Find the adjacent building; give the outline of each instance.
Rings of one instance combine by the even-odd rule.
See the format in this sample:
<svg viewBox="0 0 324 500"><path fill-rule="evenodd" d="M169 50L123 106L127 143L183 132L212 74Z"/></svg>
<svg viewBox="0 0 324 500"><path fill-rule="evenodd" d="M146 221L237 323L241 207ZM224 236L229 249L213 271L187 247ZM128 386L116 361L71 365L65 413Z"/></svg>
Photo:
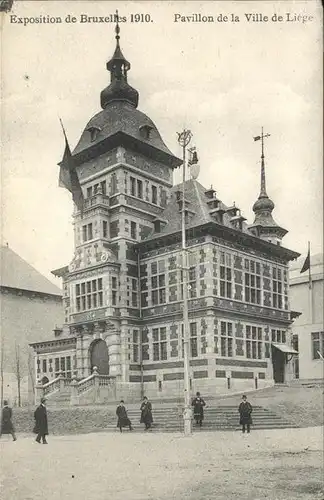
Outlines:
<svg viewBox="0 0 324 500"><path fill-rule="evenodd" d="M117 25L115 53L107 65L111 83L100 94L101 111L91 118L72 154L85 199L83 214L76 209L74 215L75 254L71 264L52 272L63 279L64 326L52 340L33 344L37 365L46 369L39 375L53 379L63 371L66 377L75 377L80 383L97 367L99 373L115 383L115 397L138 398L143 391L151 397L180 396L183 390L183 328L182 313L184 273L181 256L181 213L184 202L189 262L188 280L189 297L191 388L209 394L231 390L243 390L284 382L293 376L292 356L296 353L292 347L288 264L300 255L283 247L281 241L287 231L275 222L272 213L275 207L266 190L265 162L262 142L260 194L253 206L255 221L249 225L237 206L223 203L213 188L205 188L196 179L186 180L184 201L182 197L182 185L173 185L173 170L182 165L182 161L169 150L152 120L138 109L139 93L127 82L131 65L121 52Z"/></svg>
<svg viewBox="0 0 324 500"><path fill-rule="evenodd" d="M34 341L48 338L49 334L57 324L61 325L63 320L62 301L62 293L60 289L41 274L6 245L0 248L1 268L1 383L3 397L9 399L12 404L18 404L20 391L21 404L28 400L28 385L32 391L37 373L39 377L44 367L39 363L35 366L33 352L29 350L28 344ZM33 382L28 384L28 378ZM20 390L17 389L20 382Z"/></svg>
<svg viewBox="0 0 324 500"><path fill-rule="evenodd" d="M294 376L298 379L308 380L323 379L324 355L323 300L324 283L323 278L323 254L310 255L310 272L300 273L305 257L297 260L290 268L290 282L291 300L292 308L297 310L302 313L295 321L293 325L293 337L294 345L299 354L294 361Z"/></svg>

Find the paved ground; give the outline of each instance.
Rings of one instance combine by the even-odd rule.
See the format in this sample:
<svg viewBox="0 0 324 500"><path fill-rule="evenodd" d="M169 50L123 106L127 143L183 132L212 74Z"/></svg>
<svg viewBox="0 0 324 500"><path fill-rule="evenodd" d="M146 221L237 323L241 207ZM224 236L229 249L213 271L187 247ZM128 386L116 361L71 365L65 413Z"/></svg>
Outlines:
<svg viewBox="0 0 324 500"><path fill-rule="evenodd" d="M230 499L249 500L324 500L322 477L323 456L322 452L323 428L317 428L256 431L245 437L237 432L200 433L187 438L179 434L129 433L101 433L73 436L49 436L49 445L37 445L32 435L19 437L14 444L6 435L0 440L1 462L1 500L83 500L226 500Z"/></svg>

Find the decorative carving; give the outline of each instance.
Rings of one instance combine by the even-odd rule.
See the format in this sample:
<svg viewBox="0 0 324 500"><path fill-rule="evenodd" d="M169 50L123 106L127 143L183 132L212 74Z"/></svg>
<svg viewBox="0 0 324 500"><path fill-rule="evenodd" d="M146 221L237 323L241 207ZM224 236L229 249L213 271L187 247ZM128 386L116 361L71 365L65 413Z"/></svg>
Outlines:
<svg viewBox="0 0 324 500"><path fill-rule="evenodd" d="M125 163L126 159L125 158L125 154L126 152L124 148L120 146L117 149L116 158L117 162L121 163Z"/></svg>
<svg viewBox="0 0 324 500"><path fill-rule="evenodd" d="M262 306L254 306L249 304L245 304L241 302L235 302L228 300L224 299L214 298L214 307L221 308L227 310L234 310L234 311L247 313L253 315L257 315L275 319L289 320L289 314L288 312L271 309L260 307Z"/></svg>

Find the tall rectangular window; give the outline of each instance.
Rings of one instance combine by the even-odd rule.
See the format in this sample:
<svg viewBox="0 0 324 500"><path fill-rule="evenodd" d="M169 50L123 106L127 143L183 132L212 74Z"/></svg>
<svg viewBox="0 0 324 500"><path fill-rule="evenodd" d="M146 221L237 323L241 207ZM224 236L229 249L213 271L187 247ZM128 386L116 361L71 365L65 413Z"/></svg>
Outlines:
<svg viewBox="0 0 324 500"><path fill-rule="evenodd" d="M78 312L95 308L103 306L103 297L102 278L97 279L81 283L76 285L75 291L76 299L76 309Z"/></svg>
<svg viewBox="0 0 324 500"><path fill-rule="evenodd" d="M103 234L103 238L107 238L108 236L108 225L107 221L102 221Z"/></svg>
<svg viewBox="0 0 324 500"><path fill-rule="evenodd" d="M275 308L282 309L283 307L283 295L282 270L276 267L273 267L272 272L272 306Z"/></svg>
<svg viewBox="0 0 324 500"><path fill-rule="evenodd" d="M189 298L195 298L197 295L197 283L196 268L193 266L192 265L189 269L188 274L188 284L189 294Z"/></svg>
<svg viewBox="0 0 324 500"><path fill-rule="evenodd" d="M198 355L198 347L197 328L197 323L190 323L190 353L191 357L197 357Z"/></svg>
<svg viewBox="0 0 324 500"><path fill-rule="evenodd" d="M279 343L286 343L286 332L285 330L273 329L271 331L271 338L272 342Z"/></svg>
<svg viewBox="0 0 324 500"><path fill-rule="evenodd" d="M153 350L153 359L154 361L165 360L167 359L167 340L166 329L167 328L164 327L160 328L155 328L152 330Z"/></svg>
<svg viewBox="0 0 324 500"><path fill-rule="evenodd" d="M136 239L137 239L137 232L136 223L132 221L131 222L131 238Z"/></svg>
<svg viewBox="0 0 324 500"><path fill-rule="evenodd" d="M83 242L85 242L89 240L93 239L93 232L92 223L88 223L90 224L83 225L82 228L82 234Z"/></svg>
<svg viewBox="0 0 324 500"><path fill-rule="evenodd" d="M117 305L117 292L118 294L117 285L117 278L113 276L111 279L112 297L112 305L115 306Z"/></svg>
<svg viewBox="0 0 324 500"><path fill-rule="evenodd" d="M263 346L262 329L263 328L249 325L246 325L245 331L246 345L246 357L252 359L263 359Z"/></svg>
<svg viewBox="0 0 324 500"><path fill-rule="evenodd" d="M143 361L148 360L150 359L149 354L149 346L148 329L146 328L141 330L141 339L142 355L142 359Z"/></svg>
<svg viewBox="0 0 324 500"><path fill-rule="evenodd" d="M151 263L151 299L152 305L164 304L166 301L166 289L165 270L164 261L159 261L159 263Z"/></svg>
<svg viewBox="0 0 324 500"><path fill-rule="evenodd" d="M143 198L143 184L141 180L137 180L137 194L138 198Z"/></svg>
<svg viewBox="0 0 324 500"><path fill-rule="evenodd" d="M132 290L131 294L132 302L132 307L134 307L136 308L138 304L138 298L137 300L138 295L137 288L137 279L133 278L132 279Z"/></svg>
<svg viewBox="0 0 324 500"><path fill-rule="evenodd" d="M43 364L42 369L43 373L46 373L47 371L47 360L45 359L43 359L43 363L41 364Z"/></svg>
<svg viewBox="0 0 324 500"><path fill-rule="evenodd" d="M93 197L92 196L92 186L91 186L87 188L87 198Z"/></svg>
<svg viewBox="0 0 324 500"><path fill-rule="evenodd" d="M261 304L261 267L259 263L249 259L245 259L245 272L244 276L245 280L245 301L255 304Z"/></svg>
<svg viewBox="0 0 324 500"><path fill-rule="evenodd" d="M71 378L72 374L71 367L71 356L67 356L66 359L66 374L65 374L67 378Z"/></svg>
<svg viewBox="0 0 324 500"><path fill-rule="evenodd" d="M139 330L133 330L133 337L132 356L132 361L135 363L139 362Z"/></svg>
<svg viewBox="0 0 324 500"><path fill-rule="evenodd" d="M153 185L152 186L152 202L153 204L157 204L157 187Z"/></svg>
<svg viewBox="0 0 324 500"><path fill-rule="evenodd" d="M100 182L100 186L102 191L102 194L106 195L107 190L106 181L105 179L104 181Z"/></svg>
<svg viewBox="0 0 324 500"><path fill-rule="evenodd" d="M227 322L221 321L221 339L220 337L221 345L221 356L228 357L232 357L233 355L233 325L231 322Z"/></svg>
<svg viewBox="0 0 324 500"><path fill-rule="evenodd" d="M113 195L117 193L118 184L117 180L117 176L115 172L111 174L110 185L110 194Z"/></svg>
<svg viewBox="0 0 324 500"><path fill-rule="evenodd" d="M136 196L136 182L135 178L131 177L130 176L131 190L131 194L132 196Z"/></svg>
<svg viewBox="0 0 324 500"><path fill-rule="evenodd" d="M232 260L231 255L221 251L220 256L220 296L227 298L232 298L232 280L233 276L232 267Z"/></svg>
<svg viewBox="0 0 324 500"><path fill-rule="evenodd" d="M324 356L324 332L315 332L311 333L312 353L312 358L313 360L320 359L322 355L323 358Z"/></svg>

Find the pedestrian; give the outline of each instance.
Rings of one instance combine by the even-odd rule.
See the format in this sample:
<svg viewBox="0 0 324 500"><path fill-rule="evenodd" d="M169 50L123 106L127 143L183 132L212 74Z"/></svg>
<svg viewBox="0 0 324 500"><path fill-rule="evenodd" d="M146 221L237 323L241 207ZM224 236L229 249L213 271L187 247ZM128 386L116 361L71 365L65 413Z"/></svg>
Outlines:
<svg viewBox="0 0 324 500"><path fill-rule="evenodd" d="M129 427L130 432L131 431L133 430L131 423L131 422L128 417L126 407L124 406L124 402L125 401L121 400L119 405L118 405L116 410L116 414L118 418L117 425L117 427L119 427L121 433L123 427Z"/></svg>
<svg viewBox="0 0 324 500"><path fill-rule="evenodd" d="M147 397L145 396L142 403L140 408L141 412L141 416L140 423L144 423L145 425L145 430L151 430L151 426L153 421L152 410L152 406Z"/></svg>
<svg viewBox="0 0 324 500"><path fill-rule="evenodd" d="M42 443L44 444L48 444L46 438L48 434L48 430L47 411L45 404L46 404L46 400L43 396L43 398L41 398L41 403L34 412L35 424L33 432L37 434L36 441L36 442L40 443L42 438Z"/></svg>
<svg viewBox="0 0 324 500"><path fill-rule="evenodd" d="M2 403L4 404L2 411L1 418L1 427L0 438L2 434L11 434L14 442L15 441L17 440L15 433L15 430L12 421L12 410L9 406L7 401L6 400Z"/></svg>
<svg viewBox="0 0 324 500"><path fill-rule="evenodd" d="M247 433L250 433L250 425L252 424L252 420L251 416L252 412L252 408L251 404L247 401L247 397L248 396L244 395L242 397L242 401L239 406L238 410L240 414L240 425L242 425L242 430L243 434L247 428Z"/></svg>
<svg viewBox="0 0 324 500"><path fill-rule="evenodd" d="M200 392L196 392L196 397L192 400L192 404L194 411L194 418L197 426L199 424L200 427L202 427L202 422L204 418L204 406L206 406L206 404L203 398L201 397Z"/></svg>

